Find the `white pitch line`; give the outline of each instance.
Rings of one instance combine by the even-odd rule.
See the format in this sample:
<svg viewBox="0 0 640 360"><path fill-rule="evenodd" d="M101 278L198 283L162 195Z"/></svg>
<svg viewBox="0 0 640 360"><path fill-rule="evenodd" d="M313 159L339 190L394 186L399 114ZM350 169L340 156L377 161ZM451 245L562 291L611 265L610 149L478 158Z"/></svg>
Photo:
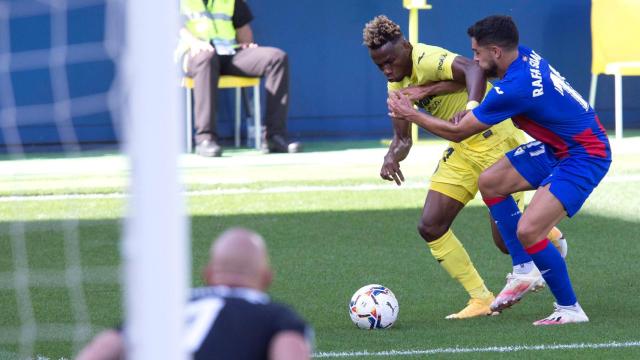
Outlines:
<svg viewBox="0 0 640 360"><path fill-rule="evenodd" d="M350 191L395 191L405 189L427 189L428 181L425 182L405 183L401 186L396 186L390 183L351 185L335 185L325 186L321 185L303 186L289 186L260 189L255 189L246 187L234 188L186 191L185 196L235 195L238 194L259 194L282 193L323 192ZM43 201L69 200L82 199L112 199L125 198L129 195L119 192L111 193L64 194L52 195L30 195L0 196L0 202ZM607 177L601 182L606 183L619 183L636 182L640 181L640 175L622 175Z"/></svg>
<svg viewBox="0 0 640 360"><path fill-rule="evenodd" d="M238 188L218 189L187 191L184 195L191 196L226 195L245 194L291 193L312 192L358 191L367 191L428 188L424 183L405 184L400 187L395 186L391 184L371 184L336 186L289 186L260 189L244 188ZM0 202L39 201L72 200L73 199L108 199L125 198L129 196L124 193L107 193L93 194L90 193L86 194L70 194L48 195L29 195L7 196L0 196Z"/></svg>
<svg viewBox="0 0 640 360"><path fill-rule="evenodd" d="M390 184L372 184L350 185L333 185L325 186L321 185L315 186L290 186L259 189L244 188L228 189L217 189L194 191L187 192L187 196L210 195L225 195L238 194L255 193L259 194L274 193L291 193L314 192L358 191L370 191L389 190L414 189L427 188L425 183L405 183L400 187Z"/></svg>
<svg viewBox="0 0 640 360"><path fill-rule="evenodd" d="M575 349L604 349L619 348L640 347L640 341L633 341L631 342L586 343L542 345L527 345L501 346L478 348L463 348L459 347L453 348L440 348L420 350L396 350L377 352L370 352L366 351L358 352L322 352L313 354L313 358L351 357L366 357L376 356L380 357L399 356L430 355L441 354L464 353L494 353L492 352L502 353L524 351L568 350ZM51 359L39 355L34 359L39 360L49 360ZM59 360L66 360L64 357Z"/></svg>
<svg viewBox="0 0 640 360"><path fill-rule="evenodd" d="M633 341L629 342L586 343L561 344L539 345L521 345L503 346L481 347L470 347L468 348L462 347L439 348L419 350L395 350L375 352L364 351L352 352L321 352L313 354L314 358L362 357L369 357L376 356L380 357L401 356L427 355L465 353L502 353L524 351L570 350L573 349L604 349L621 348L640 347L640 341Z"/></svg>
<svg viewBox="0 0 640 360"><path fill-rule="evenodd" d="M70 194L48 195L28 195L8 196L4 196L0 197L0 202L11 202L34 201L49 201L64 200L87 199L111 199L124 198L129 195L122 193L103 193L99 194L95 193L90 193L88 194Z"/></svg>

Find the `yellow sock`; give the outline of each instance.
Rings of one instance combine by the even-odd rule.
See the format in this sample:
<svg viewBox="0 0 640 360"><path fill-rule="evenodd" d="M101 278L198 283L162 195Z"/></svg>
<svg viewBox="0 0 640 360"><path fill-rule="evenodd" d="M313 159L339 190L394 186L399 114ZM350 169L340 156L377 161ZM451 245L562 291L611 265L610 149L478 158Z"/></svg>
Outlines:
<svg viewBox="0 0 640 360"><path fill-rule="evenodd" d="M478 273L470 259L468 254L460 242L450 229L443 236L436 240L427 243L433 256L448 273L462 285L469 294L471 298L486 298L492 295L485 285L483 280Z"/></svg>
<svg viewBox="0 0 640 360"><path fill-rule="evenodd" d="M556 227L553 227L552 229L547 236L548 239L552 241L556 241L560 239L563 235L561 231Z"/></svg>

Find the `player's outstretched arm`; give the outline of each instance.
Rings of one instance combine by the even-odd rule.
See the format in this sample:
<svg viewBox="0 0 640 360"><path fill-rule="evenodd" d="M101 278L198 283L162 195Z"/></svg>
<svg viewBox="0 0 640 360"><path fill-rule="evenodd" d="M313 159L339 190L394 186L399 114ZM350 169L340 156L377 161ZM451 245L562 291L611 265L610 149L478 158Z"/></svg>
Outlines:
<svg viewBox="0 0 640 360"><path fill-rule="evenodd" d="M430 82L422 85L408 87L398 90L408 97L412 102L416 102L430 96L444 95L454 93L464 89L465 85L459 83L451 80L447 81Z"/></svg>
<svg viewBox="0 0 640 360"><path fill-rule="evenodd" d="M392 117L392 121L394 132L394 136L389 148L388 154L396 161L402 161L407 157L412 145L411 131L410 124L406 121Z"/></svg>
<svg viewBox="0 0 640 360"><path fill-rule="evenodd" d="M401 185L404 179L399 163L407 157L412 145L410 122L392 118L394 132L394 136L387 153L384 158L383 164L380 171L381 178L390 181L395 181L397 185Z"/></svg>
<svg viewBox="0 0 640 360"><path fill-rule="evenodd" d="M414 123L438 136L451 141L459 142L474 134L479 133L491 127L479 121L475 116L472 111L467 112L458 123L446 121L418 111L413 108L412 104L408 98L397 91L388 97L388 103L389 115L396 119Z"/></svg>
<svg viewBox="0 0 640 360"><path fill-rule="evenodd" d="M460 84L465 84L468 94L468 101L474 101L481 102L486 92L487 80L483 70L471 59L461 56L456 56L451 66L454 81Z"/></svg>

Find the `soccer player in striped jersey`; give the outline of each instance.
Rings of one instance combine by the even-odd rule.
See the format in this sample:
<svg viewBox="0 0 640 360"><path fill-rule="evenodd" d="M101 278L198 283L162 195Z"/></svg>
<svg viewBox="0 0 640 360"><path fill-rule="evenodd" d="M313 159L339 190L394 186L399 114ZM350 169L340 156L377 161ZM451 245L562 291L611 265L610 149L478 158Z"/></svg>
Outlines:
<svg viewBox="0 0 640 360"><path fill-rule="evenodd" d="M410 98L398 92L389 97L388 106L392 117L416 124L439 136L455 141L460 141L485 131L509 118L536 140L508 152L506 156L483 172L479 179L479 189L512 256L530 256L544 278L556 300L552 314L545 318L535 321L533 325L554 325L585 322L590 320L578 302L569 277L565 261L556 248L550 244L547 234L561 219L575 215L592 191L607 173L611 162L611 150L606 133L593 109L546 60L533 50L519 45L519 34L515 24L509 16L491 16L477 22L468 29L475 60L488 77L498 77L493 88L479 106L449 122L414 110ZM511 194L536 188L534 196L524 214L520 211ZM518 300L505 298L495 300L491 305L492 310L500 311L514 304Z"/></svg>
<svg viewBox="0 0 640 360"><path fill-rule="evenodd" d="M447 319L462 319L493 314L490 305L495 299L492 293L488 290L465 249L450 227L460 211L478 192L478 178L481 172L503 157L506 152L526 142L524 134L513 126L512 121L505 121L463 141L449 143L438 166L433 175L417 231L426 242L433 256L448 273L462 285L471 298L465 308L449 315ZM403 36L399 26L385 16L378 16L366 25L363 32L364 44L368 47L371 58L388 80L387 88L390 94L399 91L408 96L409 100L438 118L451 119L458 112L476 107L490 87L482 70L470 59L460 56L440 47L423 44L410 44ZM381 178L401 184L404 180L399 164L408 154L412 145L409 123L400 119L392 118L394 135L380 172ZM544 286L544 281L528 255L518 254L512 257L513 272L507 275L509 287L498 296L509 294L509 298L520 298L528 292ZM552 228L548 237L557 242L560 249L566 252L566 244L559 229ZM502 251L508 253L492 220L492 232L496 243ZM515 194L520 206L524 206L523 193Z"/></svg>

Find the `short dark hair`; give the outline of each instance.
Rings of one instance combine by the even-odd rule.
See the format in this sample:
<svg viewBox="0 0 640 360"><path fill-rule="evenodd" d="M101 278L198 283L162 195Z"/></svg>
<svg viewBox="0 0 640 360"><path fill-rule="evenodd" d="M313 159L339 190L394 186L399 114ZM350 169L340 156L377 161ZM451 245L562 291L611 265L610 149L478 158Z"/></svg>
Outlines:
<svg viewBox="0 0 640 360"><path fill-rule="evenodd" d="M513 20L510 16L498 15L493 15L478 21L467 30L468 36L475 38L476 42L481 46L485 46L491 44L510 49L515 49L518 45L519 39L519 35L517 27Z"/></svg>
<svg viewBox="0 0 640 360"><path fill-rule="evenodd" d="M389 42L394 42L402 37L402 33L399 25L398 25L385 16L383 15L379 15L365 25L363 32L363 44L371 49L377 49Z"/></svg>

